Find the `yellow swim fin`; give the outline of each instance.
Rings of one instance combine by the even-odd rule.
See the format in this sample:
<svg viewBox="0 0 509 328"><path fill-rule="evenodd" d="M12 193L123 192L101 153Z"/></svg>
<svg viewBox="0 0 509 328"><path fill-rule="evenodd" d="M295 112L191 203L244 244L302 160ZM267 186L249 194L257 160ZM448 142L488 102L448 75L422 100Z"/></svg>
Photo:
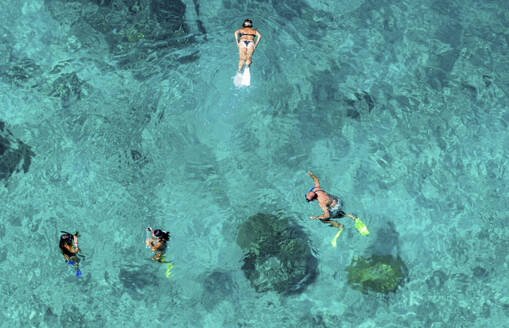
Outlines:
<svg viewBox="0 0 509 328"><path fill-rule="evenodd" d="M369 234L370 233L366 226L359 218L355 218L355 227L359 232L361 235L365 236Z"/></svg>
<svg viewBox="0 0 509 328"><path fill-rule="evenodd" d="M337 239L340 235L343 230L343 228L341 228L341 230L340 228L334 237L331 242L332 246L332 247L336 247L336 243L337 245L336 241Z"/></svg>
<svg viewBox="0 0 509 328"><path fill-rule="evenodd" d="M167 264L166 276L166 278L169 278L171 274L171 271L173 267L173 262L172 264L171 262Z"/></svg>

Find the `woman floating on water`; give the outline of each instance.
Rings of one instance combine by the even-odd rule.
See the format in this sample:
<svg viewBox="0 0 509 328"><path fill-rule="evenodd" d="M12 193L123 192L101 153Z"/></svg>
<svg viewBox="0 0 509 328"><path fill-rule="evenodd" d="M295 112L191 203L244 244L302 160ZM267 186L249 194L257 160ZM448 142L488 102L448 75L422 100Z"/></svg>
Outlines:
<svg viewBox="0 0 509 328"><path fill-rule="evenodd" d="M239 55L238 72L240 73L244 64L245 64L247 69L251 64L251 58L253 53L261 39L261 34L257 30L253 29L253 25L252 21L248 17L243 23L242 28L238 29L235 33L235 41L238 47L239 51ZM255 36L257 39L255 43Z"/></svg>

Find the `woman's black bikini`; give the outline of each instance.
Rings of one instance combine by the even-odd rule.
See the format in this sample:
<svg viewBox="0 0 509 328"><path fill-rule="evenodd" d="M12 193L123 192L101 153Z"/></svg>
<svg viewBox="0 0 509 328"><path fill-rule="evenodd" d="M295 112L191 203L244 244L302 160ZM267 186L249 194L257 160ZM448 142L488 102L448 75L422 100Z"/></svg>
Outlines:
<svg viewBox="0 0 509 328"><path fill-rule="evenodd" d="M239 39L244 36L253 36L253 38L256 37L256 34L245 33L239 32ZM249 45L249 43L253 42L254 44L254 41L252 40L241 40L239 41L243 41L246 47L250 46Z"/></svg>

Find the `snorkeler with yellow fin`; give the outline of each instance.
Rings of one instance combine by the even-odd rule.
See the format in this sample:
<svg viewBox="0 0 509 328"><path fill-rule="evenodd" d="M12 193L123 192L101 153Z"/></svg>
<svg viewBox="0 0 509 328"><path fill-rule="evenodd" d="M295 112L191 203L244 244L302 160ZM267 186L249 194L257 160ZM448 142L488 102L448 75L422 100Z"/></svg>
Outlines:
<svg viewBox="0 0 509 328"><path fill-rule="evenodd" d="M173 263L171 262L165 261L164 253L165 253L167 247L167 243L170 239L170 233L162 230L158 229L153 230L150 226L146 228L147 233L147 237L145 242L147 246L155 253L152 260L162 263L167 263L167 267L165 275L168 279L171 275L171 271L173 267ZM149 234L150 232L151 237L149 238Z"/></svg>
<svg viewBox="0 0 509 328"><path fill-rule="evenodd" d="M306 173L313 179L315 186L308 191L305 196L307 203L316 200L324 213L319 216L311 216L310 219L319 219L324 223L329 224L334 227L338 228L338 231L331 242L332 246L336 248L336 242L343 229L343 224L331 220L329 219L336 218L349 217L355 222L355 227L361 234L365 236L369 234L369 232L365 224L357 217L351 214L347 214L342 210L343 204L342 200L338 197L330 194L320 188L320 185L317 177L310 172Z"/></svg>

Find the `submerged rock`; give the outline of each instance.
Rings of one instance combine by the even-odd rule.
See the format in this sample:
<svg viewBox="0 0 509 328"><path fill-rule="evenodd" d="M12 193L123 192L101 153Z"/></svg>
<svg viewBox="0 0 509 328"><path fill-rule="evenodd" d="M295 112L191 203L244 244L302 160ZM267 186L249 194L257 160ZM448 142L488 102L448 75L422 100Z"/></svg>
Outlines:
<svg viewBox="0 0 509 328"><path fill-rule="evenodd" d="M214 309L221 301L225 300L232 300L232 298L238 288L238 287L233 280L230 273L226 272L218 271L214 271L206 276L203 283L204 291L201 298L200 303L204 306L206 310L210 311Z"/></svg>
<svg viewBox="0 0 509 328"><path fill-rule="evenodd" d="M47 2L48 10L55 19L69 28L76 40L73 44L86 47L95 52L107 47L115 57L117 63L121 68L128 69L137 68L146 70L147 60L154 61L158 55L166 56L169 50L184 49L194 42L194 36L189 33L190 29L186 20L186 4L179 0L123 0L119 1L103 0L56 0ZM187 60L196 60L198 55L187 57ZM188 56L184 52L183 56ZM176 59L181 57L176 55Z"/></svg>
<svg viewBox="0 0 509 328"><path fill-rule="evenodd" d="M250 281L253 288L258 292L274 290L280 293L292 293L301 291L314 280L317 274L317 260L305 234L296 223L289 219L269 214L258 213L250 218L240 225L237 242L244 252L244 262L242 269L246 277Z"/></svg>
<svg viewBox="0 0 509 328"><path fill-rule="evenodd" d="M127 266L126 269L120 269L118 277L121 283L128 293L135 299L142 299L143 297L141 291L148 287L157 287L159 284L157 277L153 272L148 272L145 267L137 266Z"/></svg>
<svg viewBox="0 0 509 328"><path fill-rule="evenodd" d="M347 267L348 276L347 277L349 286L360 291L366 294L370 291L381 293L385 293L394 292L408 274L407 268L399 256L396 258L390 255L374 255L370 257L360 257L356 259L353 259L351 265Z"/></svg>
<svg viewBox="0 0 509 328"><path fill-rule="evenodd" d="M60 325L63 327L68 327L72 326L83 327L87 326L87 322L86 317L75 304L71 304L63 308L60 317ZM53 326L56 322L52 322Z"/></svg>
<svg viewBox="0 0 509 328"><path fill-rule="evenodd" d="M41 82L40 80L41 68L31 59L27 58L23 58L19 59L13 57L11 61L6 66L5 64L5 69L1 69L0 78L16 87L29 88L33 88L38 87ZM5 49L10 52L10 49Z"/></svg>
<svg viewBox="0 0 509 328"><path fill-rule="evenodd" d="M82 93L82 85L87 84L79 79L76 71L71 73L66 73L62 74L53 82L51 91L50 96L61 98L63 107L67 107L71 104L73 100L80 100Z"/></svg>
<svg viewBox="0 0 509 328"><path fill-rule="evenodd" d="M30 149L30 147L14 137L10 131L6 128L4 122L0 121L0 180L9 178L14 172L18 172L22 169L24 173L28 172L31 163L31 159L35 154Z"/></svg>

